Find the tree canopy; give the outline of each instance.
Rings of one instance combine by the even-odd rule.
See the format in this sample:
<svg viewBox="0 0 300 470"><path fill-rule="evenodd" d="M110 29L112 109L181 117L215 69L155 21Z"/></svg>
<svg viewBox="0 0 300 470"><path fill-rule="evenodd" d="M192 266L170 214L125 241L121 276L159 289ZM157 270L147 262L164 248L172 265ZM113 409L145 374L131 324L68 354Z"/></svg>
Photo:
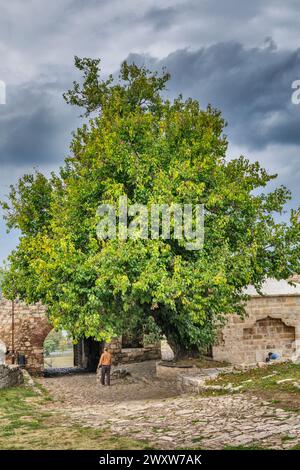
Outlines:
<svg viewBox="0 0 300 470"><path fill-rule="evenodd" d="M11 253L3 285L5 295L10 298L16 295L29 302L41 301L48 306L48 315L54 326L69 331L76 338L83 336L106 340L125 330L158 327L178 354L197 349L211 343L216 325L230 313L244 314L244 287L251 283L259 289L266 277L286 279L299 270L300 237L299 210L291 210L288 223L278 220L292 194L282 185L269 193L265 186L277 176L269 174L258 162L252 163L243 156L231 160L226 158L227 140L224 131L225 123L220 112L209 106L202 110L197 100L178 97L172 101L163 97L163 91L170 76L163 70L161 75L146 68L123 62L118 79L101 80L100 60L76 58L75 65L83 74L82 84L74 82L73 87L63 96L68 103L82 108L89 121L75 131L71 145L71 151L59 173L47 179L39 173L24 176L11 190L7 202L2 203L8 227L21 229L19 246ZM203 249L188 251L182 242L171 236L170 240L156 239L99 240L96 233L98 205L102 203L116 204L119 197L126 195L130 204L205 204L205 236Z"/></svg>

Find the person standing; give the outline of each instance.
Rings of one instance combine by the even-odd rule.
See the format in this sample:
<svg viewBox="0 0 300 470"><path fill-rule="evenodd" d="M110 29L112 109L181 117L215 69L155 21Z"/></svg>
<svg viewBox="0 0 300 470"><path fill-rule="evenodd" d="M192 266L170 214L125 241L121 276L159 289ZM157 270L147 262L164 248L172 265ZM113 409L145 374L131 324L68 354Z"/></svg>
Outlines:
<svg viewBox="0 0 300 470"><path fill-rule="evenodd" d="M101 367L101 385L105 385L105 381L108 386L110 386L110 376L112 360L112 357L107 348L105 348L103 353L101 355L99 362L98 367Z"/></svg>

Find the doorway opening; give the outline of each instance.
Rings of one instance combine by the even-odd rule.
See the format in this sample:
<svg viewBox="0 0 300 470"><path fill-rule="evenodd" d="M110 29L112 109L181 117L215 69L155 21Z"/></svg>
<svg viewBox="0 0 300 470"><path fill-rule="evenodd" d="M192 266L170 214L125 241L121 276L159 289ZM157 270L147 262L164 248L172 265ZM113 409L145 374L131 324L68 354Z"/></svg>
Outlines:
<svg viewBox="0 0 300 470"><path fill-rule="evenodd" d="M72 339L65 330L57 331L52 329L45 339L43 347L44 349L44 369L68 369L74 367L74 349Z"/></svg>

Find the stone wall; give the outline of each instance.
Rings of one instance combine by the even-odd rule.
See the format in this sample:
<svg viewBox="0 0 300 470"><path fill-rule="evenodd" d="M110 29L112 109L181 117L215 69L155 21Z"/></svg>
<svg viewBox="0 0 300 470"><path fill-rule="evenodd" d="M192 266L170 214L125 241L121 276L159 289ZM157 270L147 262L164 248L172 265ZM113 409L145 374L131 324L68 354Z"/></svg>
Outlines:
<svg viewBox="0 0 300 470"><path fill-rule="evenodd" d="M195 366L182 366L168 365L168 363L158 362L156 364L156 376L167 380L176 380L178 376L188 374L190 375L199 374L200 370L200 369Z"/></svg>
<svg viewBox="0 0 300 470"><path fill-rule="evenodd" d="M157 360L161 358L161 351L159 343L150 345L146 345L141 348L122 348L122 337L114 338L110 343L106 345L113 358L113 365L141 362L149 360Z"/></svg>
<svg viewBox="0 0 300 470"><path fill-rule="evenodd" d="M161 353L159 345L149 345L142 348L128 348L122 349L121 354L120 363L124 364L129 363L143 362L144 361L161 359Z"/></svg>
<svg viewBox="0 0 300 470"><path fill-rule="evenodd" d="M17 362L17 356L21 354L25 356L25 366L28 371L33 374L39 374L43 372L44 364L44 358L43 349L44 341L52 328L46 316L46 308L40 304L31 305L27 305L21 302L15 301L14 309L15 311L15 345L14 349L15 353L15 362ZM139 362L147 360L157 359L161 358L160 345L151 345L141 348L122 349L122 338L115 338L108 346L113 356L113 364ZM0 299L0 364L4 362L8 363L12 362L11 354L5 355L6 350L12 352L12 302L5 299ZM74 352L75 366L82 367L88 370L92 371L96 370L99 358L104 345L90 338L81 340L75 347Z"/></svg>
<svg viewBox="0 0 300 470"><path fill-rule="evenodd" d="M244 363L249 364L264 361L269 351L275 351L280 353L283 359L289 359L296 360L300 359L300 295L275 295L262 297L252 297L246 306L247 316L244 320L237 316L229 316L227 323L221 332L219 341L213 348L213 356L216 361L227 361L234 364ZM43 369L43 344L46 337L52 328L48 321L45 307L39 304L29 306L21 302L15 302L15 354L24 354L26 361L26 368L32 373L41 373ZM161 358L161 352L159 345L148 345L143 348L122 348L122 338L116 338L108 346L113 356L114 364L137 362ZM12 351L12 302L0 298L0 365L4 357L3 344L7 350ZM102 348L98 343L95 348L89 347L85 355L91 363L95 364ZM9 354L5 359L8 364L11 360Z"/></svg>
<svg viewBox="0 0 300 470"><path fill-rule="evenodd" d="M0 389L11 387L22 384L24 380L23 375L21 370L18 366L10 365L0 364Z"/></svg>
<svg viewBox="0 0 300 470"><path fill-rule="evenodd" d="M276 296L254 297L247 303L246 311L247 315L244 320L237 316L230 316L225 326L222 330L217 344L213 348L213 359L220 361L227 361L234 364L242 363L251 364L258 362L264 361L269 351L280 353L282 359L289 359L294 361L300 358L300 295L278 295Z"/></svg>
<svg viewBox="0 0 300 470"><path fill-rule="evenodd" d="M43 344L46 337L52 328L45 314L46 310L41 304L31 305L27 305L22 302L15 301L15 334L14 347L16 359L18 354L25 355L26 367L31 373L40 373L43 369ZM6 349L12 353L12 302L5 299L0 299L0 342L5 345ZM11 354L6 356L6 363L12 362Z"/></svg>

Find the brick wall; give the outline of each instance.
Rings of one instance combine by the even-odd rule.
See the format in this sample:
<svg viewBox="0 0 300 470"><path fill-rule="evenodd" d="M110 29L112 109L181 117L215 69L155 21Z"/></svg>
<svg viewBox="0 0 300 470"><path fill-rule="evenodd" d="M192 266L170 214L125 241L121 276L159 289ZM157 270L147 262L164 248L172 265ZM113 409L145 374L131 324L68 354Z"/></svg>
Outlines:
<svg viewBox="0 0 300 470"><path fill-rule="evenodd" d="M300 295L279 295L277 296L253 297L247 304L246 309L247 315L244 320L237 316L230 316L225 326L220 333L219 339L217 343L213 348L213 356L215 360L227 361L231 363L245 363L249 364L264 361L269 351L280 353L282 359L286 359L297 360L300 356Z"/></svg>
<svg viewBox="0 0 300 470"><path fill-rule="evenodd" d="M262 360L266 358L269 351L279 351L282 357L287 358L291 357L295 352L294 341L295 343L295 327L286 325L279 319L275 319L267 316L265 319L257 320L253 327L249 328L244 328L243 333L243 340L244 349L247 353L247 357L251 358L251 362L255 362L257 359L257 355Z"/></svg>

